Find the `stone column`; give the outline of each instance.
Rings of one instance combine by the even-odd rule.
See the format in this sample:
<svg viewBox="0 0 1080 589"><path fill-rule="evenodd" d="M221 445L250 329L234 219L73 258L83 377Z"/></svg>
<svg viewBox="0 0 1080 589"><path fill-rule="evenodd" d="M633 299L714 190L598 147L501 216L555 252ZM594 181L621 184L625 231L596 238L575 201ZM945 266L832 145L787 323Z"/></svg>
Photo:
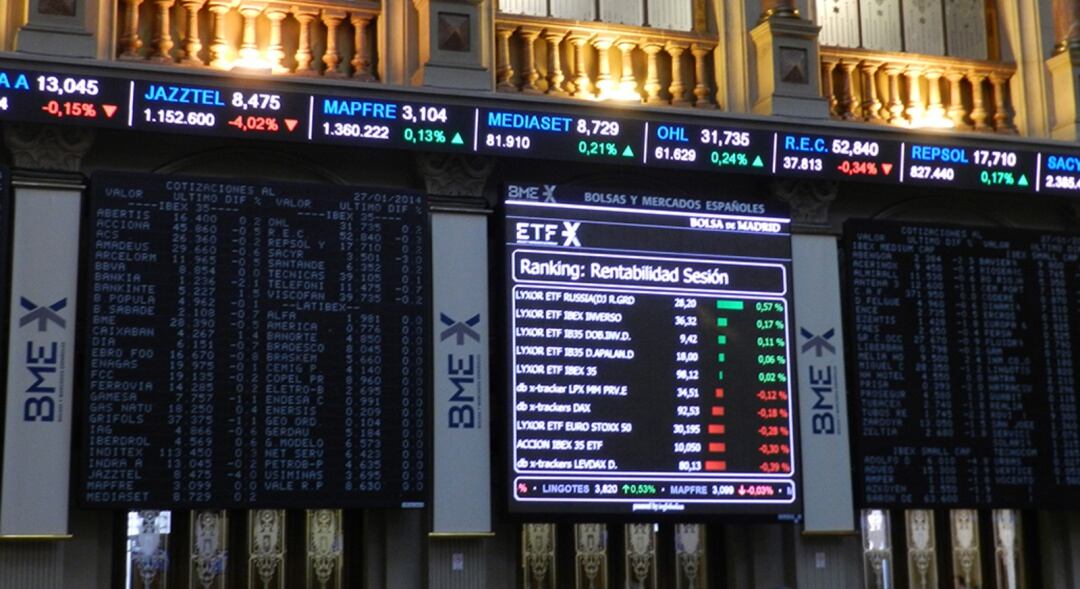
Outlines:
<svg viewBox="0 0 1080 589"><path fill-rule="evenodd" d="M492 0L412 0L418 14L418 45L420 66L412 76L412 82L417 85L436 87L478 90L492 90L493 51L491 46L495 36L488 34L493 28Z"/></svg>
<svg viewBox="0 0 1080 589"><path fill-rule="evenodd" d="M1051 115L1051 134L1053 138L1069 141L1080 139L1080 0L1053 0L1053 20L1056 45L1053 56L1047 60L1046 64L1050 74L1050 92L1052 96L1053 111Z"/></svg>
<svg viewBox="0 0 1080 589"><path fill-rule="evenodd" d="M828 118L828 101L822 96L820 76L821 72L818 42L819 26L800 17L796 8L796 0L764 0L761 22L750 32L756 52L757 72L757 101L753 108L755 112L762 114L795 116L803 119Z"/></svg>
<svg viewBox="0 0 1080 589"><path fill-rule="evenodd" d="M789 204L791 209L792 233L828 233L830 226L828 212L830 206L838 195L838 185L834 182L794 179L773 180L770 186L770 191L775 198Z"/></svg>
<svg viewBox="0 0 1080 589"><path fill-rule="evenodd" d="M14 123L3 125L2 134L13 171L0 170L0 182L10 185L13 195L3 194L3 215L13 229L4 268L11 273L11 309L10 346L4 361L8 374L8 388L1 401L8 411L0 446L3 456L3 473L0 477L0 534L5 538L0 573L4 586L59 587L69 565L90 565L90 570L80 570L80 583L92 585L102 578L95 563L111 561L112 548L99 539L109 537L109 525L68 503L69 468L73 415L69 408L81 404L83 391L58 384L54 398L64 400L64 405L36 405L37 416L23 420L23 400L16 396L33 382L23 380L16 369L27 365L26 352L30 336L57 351L53 365L61 384L70 381L78 368L73 360L76 312L80 204L85 186L81 163L94 143L95 130L82 127ZM25 313L19 301L56 305L56 318L36 330L30 327L20 331L16 313ZM33 486L18 483L31 480L40 484Z"/></svg>
<svg viewBox="0 0 1080 589"><path fill-rule="evenodd" d="M467 325L477 337L435 338L433 356L442 359L434 363L433 415L453 414L453 390L438 384L449 382L451 366L480 366L475 384L466 385L467 394L476 399L478 407L490 407L488 330L491 324L488 309L488 218L493 208L483 192L496 162L490 158L423 153L416 158L417 170L424 181L431 213L432 278L431 283L433 324L438 334L451 325ZM440 419L433 428L431 525L427 545L427 586L431 589L498 586L488 576L490 553L497 541L492 523L490 458L490 411L476 412L468 428L454 427Z"/></svg>

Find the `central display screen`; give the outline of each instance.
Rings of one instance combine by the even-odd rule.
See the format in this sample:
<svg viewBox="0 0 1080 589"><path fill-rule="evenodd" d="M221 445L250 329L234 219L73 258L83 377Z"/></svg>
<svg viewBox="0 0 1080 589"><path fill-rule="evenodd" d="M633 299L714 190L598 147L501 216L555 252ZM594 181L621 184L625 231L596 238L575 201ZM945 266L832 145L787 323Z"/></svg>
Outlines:
<svg viewBox="0 0 1080 589"><path fill-rule="evenodd" d="M528 513L785 513L798 513L794 403L790 377L790 236L788 215L775 205L743 200L722 201L517 184L508 186L505 213L509 362L511 511Z"/></svg>

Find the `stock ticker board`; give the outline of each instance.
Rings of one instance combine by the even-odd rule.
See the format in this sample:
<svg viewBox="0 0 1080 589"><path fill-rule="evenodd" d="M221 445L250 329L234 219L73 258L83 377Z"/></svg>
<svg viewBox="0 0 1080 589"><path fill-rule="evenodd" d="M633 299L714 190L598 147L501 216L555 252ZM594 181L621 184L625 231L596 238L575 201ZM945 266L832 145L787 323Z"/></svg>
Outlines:
<svg viewBox="0 0 1080 589"><path fill-rule="evenodd" d="M302 83L238 77L174 75L151 78L149 73L131 78L97 76L71 67L61 71L21 69L10 63L0 63L0 120L62 124L83 124L117 129L370 147L505 156L756 175L954 188L966 190L1073 195L1080 191L1080 157L1068 144L1036 146L1009 141L894 133L864 129L849 132L834 125L777 127L776 121L658 113L641 109L569 105L533 104L517 100L513 109L499 99L480 97L450 97L443 94L390 92L370 85L334 89L335 94L313 93Z"/></svg>
<svg viewBox="0 0 1080 589"><path fill-rule="evenodd" d="M863 505L876 507L941 506L1047 508L1072 506L1080 492L1080 399L1077 394L1076 344L1080 343L1080 237L1013 230L854 221L845 226L850 355L856 494Z"/></svg>
<svg viewBox="0 0 1080 589"><path fill-rule="evenodd" d="M88 506L208 507L318 505L347 507L422 506L427 486L426 379L428 230L423 196L394 190L130 174L103 173L93 176L87 228L85 361L81 501Z"/></svg>
<svg viewBox="0 0 1080 589"><path fill-rule="evenodd" d="M775 204L743 199L714 200L513 183L506 187L505 216L508 371L510 510L521 513L694 514L723 513L798 514L795 418L790 362L790 225L787 211Z"/></svg>

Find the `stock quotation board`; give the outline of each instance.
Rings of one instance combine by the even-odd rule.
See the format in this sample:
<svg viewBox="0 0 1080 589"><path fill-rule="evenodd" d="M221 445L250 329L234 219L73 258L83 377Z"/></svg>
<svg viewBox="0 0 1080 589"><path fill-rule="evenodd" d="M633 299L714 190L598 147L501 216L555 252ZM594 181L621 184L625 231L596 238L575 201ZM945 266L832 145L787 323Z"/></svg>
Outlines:
<svg viewBox="0 0 1080 589"><path fill-rule="evenodd" d="M391 190L101 172L93 177L87 229L85 359L81 501L88 506L214 507L316 505L348 507L421 506L427 491L426 378L428 240L425 202L421 195Z"/></svg>
<svg viewBox="0 0 1080 589"><path fill-rule="evenodd" d="M1012 230L855 221L845 226L850 354L856 494L863 505L877 507L942 506L1046 508L1071 506L1080 494L1080 421L1076 358L1080 334L1080 237Z"/></svg>
<svg viewBox="0 0 1080 589"><path fill-rule="evenodd" d="M482 98L456 98L441 94L389 92L370 85L334 88L334 94L312 93L302 83L186 75L123 78L102 76L72 67L57 71L24 69L0 61L0 121L88 125L117 129L384 148L546 159L713 172L952 188L968 190L1074 195L1080 192L1080 158L1068 144L1035 146L1008 141L893 133L866 129L840 132L836 126L787 125L777 129L775 121L655 113L625 108L520 103L509 109L504 101Z"/></svg>
<svg viewBox="0 0 1080 589"><path fill-rule="evenodd" d="M795 514L799 511L790 354L790 224L786 212L773 204L739 199L721 201L546 185L508 184L505 213L508 370L510 509L522 513L614 514L711 513Z"/></svg>

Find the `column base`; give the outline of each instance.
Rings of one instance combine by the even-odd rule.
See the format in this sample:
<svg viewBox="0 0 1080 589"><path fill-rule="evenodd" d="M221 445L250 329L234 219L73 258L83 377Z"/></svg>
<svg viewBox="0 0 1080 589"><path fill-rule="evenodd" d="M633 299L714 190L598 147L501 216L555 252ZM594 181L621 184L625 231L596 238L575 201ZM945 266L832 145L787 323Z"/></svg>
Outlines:
<svg viewBox="0 0 1080 589"><path fill-rule="evenodd" d="M47 26L28 24L20 28L17 35L16 48L17 52L44 55L95 59L97 55L96 41L92 34L82 29L54 26Z"/></svg>
<svg viewBox="0 0 1080 589"><path fill-rule="evenodd" d="M429 62L421 66L413 75L411 80L414 85L442 88L472 90L492 90L491 74L489 70L480 66L472 67L467 67Z"/></svg>

